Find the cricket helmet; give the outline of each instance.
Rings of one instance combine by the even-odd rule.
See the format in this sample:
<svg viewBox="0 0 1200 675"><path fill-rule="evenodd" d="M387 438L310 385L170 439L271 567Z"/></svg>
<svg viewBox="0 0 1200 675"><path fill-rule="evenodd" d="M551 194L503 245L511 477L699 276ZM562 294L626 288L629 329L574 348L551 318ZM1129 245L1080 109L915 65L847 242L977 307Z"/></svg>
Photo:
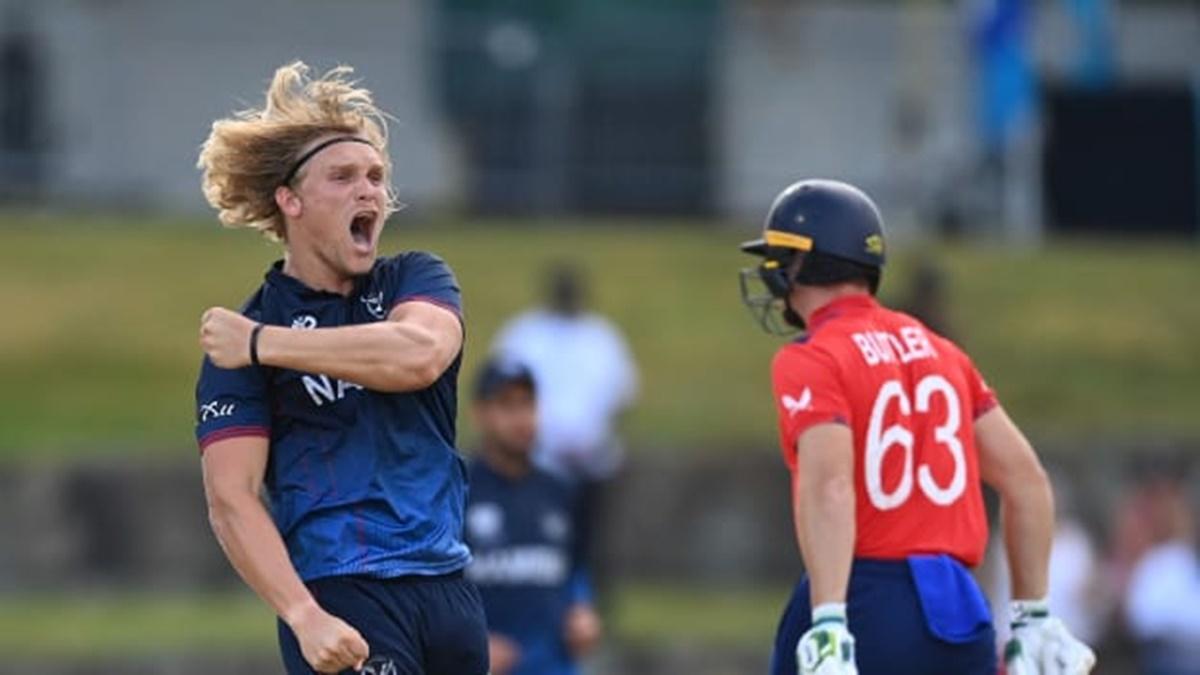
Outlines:
<svg viewBox="0 0 1200 675"><path fill-rule="evenodd" d="M781 316L792 328L803 328L803 323L786 302L792 285L825 285L856 279L865 280L873 294L877 291L885 261L885 247L882 217L873 201L862 191L847 183L824 179L808 179L791 184L777 196L768 213L762 238L742 243L741 250L764 259L757 267L742 270L741 287L743 300L767 331L779 333L790 332L776 320ZM751 287L758 282L765 288L766 293L756 293Z"/></svg>

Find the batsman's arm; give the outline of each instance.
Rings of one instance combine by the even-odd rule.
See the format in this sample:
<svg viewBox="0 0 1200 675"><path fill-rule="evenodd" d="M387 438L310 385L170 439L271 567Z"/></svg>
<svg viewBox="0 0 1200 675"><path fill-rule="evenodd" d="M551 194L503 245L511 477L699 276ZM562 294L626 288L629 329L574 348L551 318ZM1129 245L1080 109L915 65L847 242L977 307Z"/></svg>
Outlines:
<svg viewBox="0 0 1200 675"><path fill-rule="evenodd" d="M292 565L281 536L259 497L268 455L268 442L266 438L245 436L216 441L205 448L202 460L204 483L211 526L228 559L246 583L292 628L298 639L305 657L319 672L336 672L352 665L361 666L368 654L368 645L355 629L322 610Z"/></svg>
<svg viewBox="0 0 1200 675"><path fill-rule="evenodd" d="M856 534L853 471L853 438L850 428L841 424L819 424L801 434L797 443L797 468L793 480L793 513L797 538L811 586L811 600L813 608L828 603L845 603Z"/></svg>
<svg viewBox="0 0 1200 675"><path fill-rule="evenodd" d="M1048 589L1048 567L1054 527L1054 508L1052 492L1048 478L1032 446L999 405L975 420L974 430L982 480L997 490L1000 496L1006 551L1011 577L1013 599L1039 599L1045 597Z"/></svg>

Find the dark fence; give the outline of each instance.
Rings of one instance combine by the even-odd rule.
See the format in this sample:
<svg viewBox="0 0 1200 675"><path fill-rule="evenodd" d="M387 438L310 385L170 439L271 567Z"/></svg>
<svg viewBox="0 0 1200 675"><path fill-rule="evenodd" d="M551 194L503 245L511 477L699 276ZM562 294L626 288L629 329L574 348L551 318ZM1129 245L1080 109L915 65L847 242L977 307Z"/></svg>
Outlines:
<svg viewBox="0 0 1200 675"><path fill-rule="evenodd" d="M712 114L713 68L718 31L718 3L713 0L638 2L575 0L568 2L489 2L485 0L443 0L438 6L431 58L442 111L461 141L468 168L468 201L474 210L492 213L551 215L561 213L708 214L713 208L715 121Z"/></svg>

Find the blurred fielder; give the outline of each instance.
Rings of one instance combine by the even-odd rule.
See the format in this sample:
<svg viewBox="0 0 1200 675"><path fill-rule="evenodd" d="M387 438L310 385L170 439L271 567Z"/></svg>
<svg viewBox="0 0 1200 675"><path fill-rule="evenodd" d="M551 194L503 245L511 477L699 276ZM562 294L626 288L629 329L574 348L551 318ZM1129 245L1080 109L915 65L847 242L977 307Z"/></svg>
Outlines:
<svg viewBox="0 0 1200 675"><path fill-rule="evenodd" d="M532 458L538 425L537 388L531 368L512 360L494 357L480 369L471 412L481 437L480 453L470 464L471 491L467 512L467 536L475 558L467 573L480 590L488 620L491 675L578 675L578 661L597 647L602 625L594 606L575 511L578 507L578 489L535 465Z"/></svg>
<svg viewBox="0 0 1200 675"><path fill-rule="evenodd" d="M869 197L847 183L810 179L785 188L769 210L762 239L742 244L742 250L764 260L741 274L743 299L767 329L804 328L807 334L779 350L771 366L781 446L792 475L794 524L807 575L796 587L779 625L771 667L773 674L992 675L997 672L992 619L986 600L967 569L980 563L988 534L979 481L985 481L1000 493L1011 576L1013 637L1004 653L1009 675L1089 673L1095 656L1047 612L1047 568L1053 528L1053 500L1048 480L1032 447L1008 417L964 351L907 315L886 309L874 299L885 258L882 219Z"/></svg>
<svg viewBox="0 0 1200 675"><path fill-rule="evenodd" d="M462 537L466 469L455 449L456 384L463 339L459 289L451 271L438 257L417 251L377 259L377 244L386 218L394 209L384 118L367 90L355 87L344 67L312 80L305 66L297 62L276 71L264 107L215 122L200 155L204 192L225 225L251 228L283 243L284 257L267 271L264 282L239 313L215 306L203 313L199 339L205 355L197 389L199 442L211 524L224 550L241 577L279 614L279 642L288 674L356 671L402 675L475 675L487 672L486 627L478 591L461 574L470 557ZM264 487L270 512L259 499Z"/></svg>

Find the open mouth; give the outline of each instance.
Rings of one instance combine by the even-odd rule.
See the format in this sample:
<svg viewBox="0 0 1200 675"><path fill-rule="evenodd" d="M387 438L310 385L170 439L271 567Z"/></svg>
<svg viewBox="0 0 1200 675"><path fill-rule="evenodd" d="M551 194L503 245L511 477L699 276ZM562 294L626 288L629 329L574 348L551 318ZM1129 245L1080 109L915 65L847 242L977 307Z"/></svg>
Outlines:
<svg viewBox="0 0 1200 675"><path fill-rule="evenodd" d="M352 239L356 246L369 249L372 246L378 213L372 209L358 212L354 215L349 228Z"/></svg>

